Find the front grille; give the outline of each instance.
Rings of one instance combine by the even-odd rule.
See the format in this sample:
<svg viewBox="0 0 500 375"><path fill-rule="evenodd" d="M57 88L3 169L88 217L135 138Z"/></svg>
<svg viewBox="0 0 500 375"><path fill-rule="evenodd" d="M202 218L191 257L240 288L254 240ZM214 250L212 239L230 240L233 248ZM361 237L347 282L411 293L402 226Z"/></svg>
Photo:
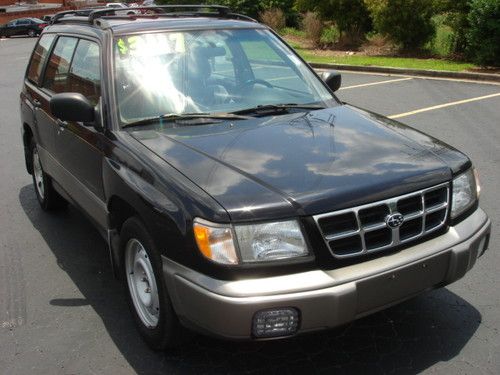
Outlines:
<svg viewBox="0 0 500 375"><path fill-rule="evenodd" d="M415 240L440 228L446 223L449 203L449 184L446 183L412 193L352 208L313 216L323 236L324 240L334 257L339 258L351 257L392 248L410 241ZM400 225L392 227L387 223L388 218L398 216L402 215L404 219Z"/></svg>

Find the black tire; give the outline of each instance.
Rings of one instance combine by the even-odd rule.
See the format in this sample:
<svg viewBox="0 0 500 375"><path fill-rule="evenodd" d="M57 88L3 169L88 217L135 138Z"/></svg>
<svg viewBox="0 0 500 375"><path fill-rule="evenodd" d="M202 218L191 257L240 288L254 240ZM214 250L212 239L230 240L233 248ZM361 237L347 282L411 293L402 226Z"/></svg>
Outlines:
<svg viewBox="0 0 500 375"><path fill-rule="evenodd" d="M44 172L38 154L37 144L32 140L30 146L30 153L33 170L32 176L35 193L38 201L42 209L46 211L49 211L62 208L67 205L67 201L62 198L54 189L50 177ZM36 166L36 159L37 157L41 174L37 175L35 170Z"/></svg>
<svg viewBox="0 0 500 375"><path fill-rule="evenodd" d="M143 223L136 217L131 217L125 221L122 227L120 235L120 246L122 257L121 271L123 277L121 277L126 296L127 301L137 329L148 346L154 350L163 350L180 346L190 335L181 325L173 308L166 286L163 275L161 258L153 239L152 239ZM132 273L127 272L126 261L127 256L126 252L127 244L135 240L139 241L146 253L152 267L158 293L159 306L158 319L156 326L147 326L140 317L140 313L134 304L132 287L129 285L134 281L129 281L129 277L133 279Z"/></svg>

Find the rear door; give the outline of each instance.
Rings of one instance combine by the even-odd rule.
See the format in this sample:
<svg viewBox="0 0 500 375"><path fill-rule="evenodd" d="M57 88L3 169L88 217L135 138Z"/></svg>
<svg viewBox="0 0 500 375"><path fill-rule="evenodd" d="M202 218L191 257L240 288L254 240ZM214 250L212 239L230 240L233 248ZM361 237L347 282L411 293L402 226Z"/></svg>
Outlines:
<svg viewBox="0 0 500 375"><path fill-rule="evenodd" d="M43 71L48 59L53 44L55 39L55 34L43 34L39 40L34 50L28 67L21 98L21 110L26 121L31 123L34 134L40 153L42 160L42 164L46 172L50 174L45 156L55 154L55 127L51 118L47 116L48 108L48 96L44 93L40 87Z"/></svg>
<svg viewBox="0 0 500 375"><path fill-rule="evenodd" d="M35 118L40 136L40 143L39 152L44 170L57 182L60 182L61 176L61 171L59 163L57 162L56 147L56 132L59 130L58 119L51 114L50 107L50 99L53 94L54 90L60 90L65 85L70 64L78 39L71 37L59 37L55 42L44 68L45 73L39 88L32 90L34 100L33 101L36 108L35 114ZM45 33L41 39L45 38Z"/></svg>

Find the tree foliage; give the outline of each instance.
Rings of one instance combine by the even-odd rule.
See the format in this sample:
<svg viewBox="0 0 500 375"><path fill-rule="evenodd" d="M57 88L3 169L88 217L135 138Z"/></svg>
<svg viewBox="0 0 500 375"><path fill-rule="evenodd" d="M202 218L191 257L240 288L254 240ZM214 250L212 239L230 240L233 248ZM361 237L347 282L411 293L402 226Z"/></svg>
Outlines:
<svg viewBox="0 0 500 375"><path fill-rule="evenodd" d="M271 9L282 9L287 17L293 17L295 0L207 0L203 1L197 0L156 0L156 3L161 4L198 4L203 3L209 5L221 5L230 7L235 12L244 14L254 18L257 18L260 12Z"/></svg>
<svg viewBox="0 0 500 375"><path fill-rule="evenodd" d="M472 60L476 63L483 66L491 65L492 66L500 66L500 0L471 0L471 9L468 18L470 26L467 36L467 43L468 41L467 51Z"/></svg>
<svg viewBox="0 0 500 375"><path fill-rule="evenodd" d="M401 46L403 50L415 50L423 47L435 34L435 28L431 18L434 14L434 0L364 0L367 7L371 15L375 29L381 33L387 35L395 42Z"/></svg>

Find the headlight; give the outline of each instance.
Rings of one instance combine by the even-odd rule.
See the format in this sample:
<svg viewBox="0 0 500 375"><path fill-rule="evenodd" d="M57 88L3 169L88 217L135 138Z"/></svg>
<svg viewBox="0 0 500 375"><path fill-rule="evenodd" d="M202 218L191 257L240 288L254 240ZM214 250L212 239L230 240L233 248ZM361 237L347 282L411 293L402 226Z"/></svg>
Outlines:
<svg viewBox="0 0 500 375"><path fill-rule="evenodd" d="M452 205L451 210L451 218L455 218L457 217L468 209L475 203L478 198L478 194L480 189L476 174L473 167L466 172L457 177L453 181Z"/></svg>
<svg viewBox="0 0 500 375"><path fill-rule="evenodd" d="M235 225L235 231L241 256L243 262L257 262L281 259L293 258L308 255L306 243L299 224L296 220L259 224Z"/></svg>
<svg viewBox="0 0 500 375"><path fill-rule="evenodd" d="M234 225L234 232L232 226L212 223L202 219L196 218L193 225L194 236L199 250L205 257L215 262L223 264L237 264L241 262L259 262L300 257L308 254L306 243L299 224L296 220L257 224ZM236 249L238 244L239 256Z"/></svg>

